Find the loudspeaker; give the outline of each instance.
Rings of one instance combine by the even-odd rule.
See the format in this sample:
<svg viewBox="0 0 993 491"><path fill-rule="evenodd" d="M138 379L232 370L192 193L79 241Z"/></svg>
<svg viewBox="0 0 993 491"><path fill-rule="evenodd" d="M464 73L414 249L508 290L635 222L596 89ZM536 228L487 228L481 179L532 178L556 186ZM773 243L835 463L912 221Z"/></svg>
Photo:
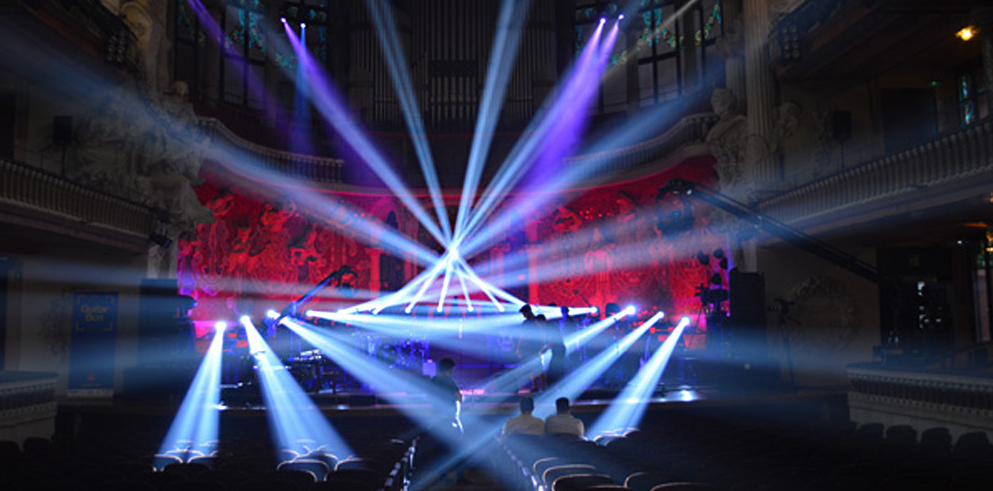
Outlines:
<svg viewBox="0 0 993 491"><path fill-rule="evenodd" d="M55 116L53 122L53 133L52 142L56 145L68 145L71 143L73 134L72 121L72 116L59 115L61 116Z"/></svg>
<svg viewBox="0 0 993 491"><path fill-rule="evenodd" d="M844 141L851 139L852 135L852 111L834 111L832 114L832 135L835 140Z"/></svg>
<svg viewBox="0 0 993 491"><path fill-rule="evenodd" d="M766 390L775 386L775 380L778 367L769 357L767 336L764 275L757 273L743 273L735 269L729 275L729 311L728 324L723 329L725 346L722 358L721 379L726 388L736 390Z"/></svg>
<svg viewBox="0 0 993 491"><path fill-rule="evenodd" d="M138 349L140 358L145 365L153 365L174 363L180 360L183 356L192 354L192 326L187 314L194 304L190 297L179 295L177 279L158 279L146 278L141 282L139 306L139 338Z"/></svg>
<svg viewBox="0 0 993 491"><path fill-rule="evenodd" d="M730 324L740 329L755 330L764 332L766 328L764 288L765 287L763 274L757 273L743 273L735 269L729 275L729 302Z"/></svg>

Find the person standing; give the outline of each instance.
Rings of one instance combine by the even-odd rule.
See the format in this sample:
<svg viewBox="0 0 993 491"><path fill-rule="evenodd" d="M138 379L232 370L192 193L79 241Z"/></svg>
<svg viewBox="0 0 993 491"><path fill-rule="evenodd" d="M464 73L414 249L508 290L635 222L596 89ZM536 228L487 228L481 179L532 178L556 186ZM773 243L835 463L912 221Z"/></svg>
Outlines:
<svg viewBox="0 0 993 491"><path fill-rule="evenodd" d="M461 391L453 377L456 362L450 358L443 358L437 362L437 374L431 378L428 394L432 412L426 433L422 435L421 443L418 450L418 459L423 458L425 462L417 466L423 469L435 471L423 475L418 479L425 479L424 483L430 483L437 479L460 480L464 478L464 468L460 461L445 468L435 467L457 453L464 432L460 416L463 397ZM454 477L448 477L448 473L454 473Z"/></svg>
<svg viewBox="0 0 993 491"><path fill-rule="evenodd" d="M536 352L540 356L544 344L541 340L541 325L539 325L540 319L534 315L531 305L524 304L519 311L524 318L520 328L520 335L518 339L516 354L522 365L528 363ZM540 373L530 373L531 392L536 392L540 391L541 385L541 378L543 375L543 368L540 368Z"/></svg>
<svg viewBox="0 0 993 491"><path fill-rule="evenodd" d="M437 373L431 380L434 392L431 396L436 412L437 420L433 427L443 432L447 432L454 436L461 436L463 429L460 417L461 405L463 398L461 391L452 376L456 365L455 361L450 358L443 358L438 362Z"/></svg>

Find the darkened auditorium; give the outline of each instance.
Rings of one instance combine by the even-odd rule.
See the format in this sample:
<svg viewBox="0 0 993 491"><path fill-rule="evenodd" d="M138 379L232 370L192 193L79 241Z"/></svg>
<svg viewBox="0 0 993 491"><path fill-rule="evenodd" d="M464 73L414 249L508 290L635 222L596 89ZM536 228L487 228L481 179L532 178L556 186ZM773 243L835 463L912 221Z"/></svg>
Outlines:
<svg viewBox="0 0 993 491"><path fill-rule="evenodd" d="M0 491L990 491L993 478L993 0L0 0Z"/></svg>

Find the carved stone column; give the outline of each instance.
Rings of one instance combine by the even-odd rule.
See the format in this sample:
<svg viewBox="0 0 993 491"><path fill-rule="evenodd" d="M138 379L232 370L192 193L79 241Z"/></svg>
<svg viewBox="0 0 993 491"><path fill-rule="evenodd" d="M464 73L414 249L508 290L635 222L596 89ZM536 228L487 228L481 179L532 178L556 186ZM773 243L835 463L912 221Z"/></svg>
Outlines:
<svg viewBox="0 0 993 491"><path fill-rule="evenodd" d="M746 96L744 62L743 58L744 48L744 40L741 13L740 0L732 0L723 4L724 30L724 35L717 39L716 48L725 61L725 87L732 92L738 102L738 109L742 111L746 110L744 102Z"/></svg>
<svg viewBox="0 0 993 491"><path fill-rule="evenodd" d="M130 0L121 4L120 14L137 39L138 45L143 57L144 64L143 69L152 92L161 92L172 82L169 70L168 56L171 46L166 25L168 3L164 0Z"/></svg>
<svg viewBox="0 0 993 491"><path fill-rule="evenodd" d="M178 245L176 240L171 240L171 242L160 244L151 243L148 250L146 275L148 278L173 279L177 277L178 259Z"/></svg>
<svg viewBox="0 0 993 491"><path fill-rule="evenodd" d="M373 248L368 248L369 256L370 269L369 274L369 285L368 289L374 294L378 294L380 289L382 279L381 270L381 257L383 253L381 250Z"/></svg>
<svg viewBox="0 0 993 491"><path fill-rule="evenodd" d="M768 0L743 0L744 56L746 83L747 117L750 132L748 160L751 164L748 174L757 189L769 189L780 177L779 164L772 154L772 137L775 121L775 93L774 80L770 68L770 56L767 43L771 25Z"/></svg>

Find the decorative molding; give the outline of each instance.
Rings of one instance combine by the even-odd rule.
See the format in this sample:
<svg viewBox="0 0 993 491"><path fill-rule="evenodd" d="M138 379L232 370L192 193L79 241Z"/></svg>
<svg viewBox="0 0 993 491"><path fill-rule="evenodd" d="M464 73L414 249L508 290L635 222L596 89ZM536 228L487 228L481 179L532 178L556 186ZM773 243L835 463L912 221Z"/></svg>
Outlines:
<svg viewBox="0 0 993 491"><path fill-rule="evenodd" d="M29 374L18 372L7 372L24 380L13 381L0 381L0 427L9 427L43 419L54 419L57 410L56 397L56 388L57 378L53 375L26 376Z"/></svg>
<svg viewBox="0 0 993 491"><path fill-rule="evenodd" d="M921 193L933 187L959 192L963 188L958 183L976 186L993 176L993 120L988 119L963 129L909 149L844 170L833 175L798 186L784 193L758 203L759 210L787 223L812 220L844 210L887 203L886 207L890 210L899 199L921 203Z"/></svg>
<svg viewBox="0 0 993 491"><path fill-rule="evenodd" d="M864 365L852 365L848 370L851 387L849 394L849 404L853 411L867 418L895 417L901 419L920 422L923 427L932 426L936 423L952 425L966 430L971 429L993 430L993 378L952 373L943 373L908 370L904 371Z"/></svg>
<svg viewBox="0 0 993 491"><path fill-rule="evenodd" d="M838 350L847 348L857 331L855 320L855 303L843 284L834 278L819 276L812 276L794 287L789 295L789 299L794 305L792 312L801 324L789 326L790 337L798 347L805 347L817 350Z"/></svg>

